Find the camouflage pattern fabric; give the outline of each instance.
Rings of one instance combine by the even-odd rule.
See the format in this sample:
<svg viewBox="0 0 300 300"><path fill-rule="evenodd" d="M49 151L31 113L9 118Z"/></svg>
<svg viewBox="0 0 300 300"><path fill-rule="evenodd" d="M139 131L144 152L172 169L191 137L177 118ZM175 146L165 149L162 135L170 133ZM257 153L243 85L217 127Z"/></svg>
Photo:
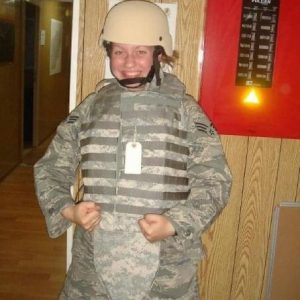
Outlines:
<svg viewBox="0 0 300 300"><path fill-rule="evenodd" d="M83 201L96 201L103 209L103 219L99 227L91 234L77 227L74 238L72 261L60 299L110 299L115 300L138 299L199 299L196 274L198 261L203 256L200 236L221 212L228 200L231 184L231 177L218 136L211 123L194 100L185 94L184 86L175 76L165 74L161 88L152 83L144 92L128 92L114 81L96 93L90 95L69 116L58 128L57 133L45 155L35 166L36 189L40 205L45 217L49 234L52 238L63 234L71 224L61 216L60 212L66 207L74 204L70 191L78 165L82 172L83 182ZM158 213L167 216L176 230L176 235L150 245L141 235L137 222L145 213ZM135 139L143 146L142 175L124 174L124 150L126 143Z"/></svg>
<svg viewBox="0 0 300 300"><path fill-rule="evenodd" d="M63 290L59 296L59 300L104 300L112 300L103 282L99 278L95 270L93 244L93 234L85 231L80 227L76 227L74 235L72 253L72 262L68 271Z"/></svg>
<svg viewBox="0 0 300 300"><path fill-rule="evenodd" d="M98 275L105 285L112 299L126 299L130 300L143 299L149 292L151 288L151 284L158 269L159 260L160 242L151 243L146 240L140 232L109 231L99 230L95 230L94 237L102 247L96 247L95 256L95 264Z"/></svg>

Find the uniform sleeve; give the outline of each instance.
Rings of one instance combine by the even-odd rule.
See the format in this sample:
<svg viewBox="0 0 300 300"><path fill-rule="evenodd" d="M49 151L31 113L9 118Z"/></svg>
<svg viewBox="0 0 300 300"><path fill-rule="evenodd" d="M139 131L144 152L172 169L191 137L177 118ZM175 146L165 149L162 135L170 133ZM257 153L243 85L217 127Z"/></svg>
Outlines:
<svg viewBox="0 0 300 300"><path fill-rule="evenodd" d="M34 168L35 186L39 204L45 217L48 232L50 237L55 238L64 233L71 224L70 222L61 215L61 211L68 206L74 205L74 203L70 193L70 187L74 182L75 172L79 162L78 129L79 116L72 112L67 119L58 126L56 134L43 157L35 164Z"/></svg>
<svg viewBox="0 0 300 300"><path fill-rule="evenodd" d="M219 214L227 203L229 196L231 185L231 175L226 161L221 143L219 138L211 123L199 106L191 97L186 97L184 104L184 109L186 117L186 123L188 134L189 151L190 150L187 168L190 188L190 194L185 204L181 204L176 206L165 213L172 223L176 231L176 238L180 240L199 238L199 235L204 232Z"/></svg>

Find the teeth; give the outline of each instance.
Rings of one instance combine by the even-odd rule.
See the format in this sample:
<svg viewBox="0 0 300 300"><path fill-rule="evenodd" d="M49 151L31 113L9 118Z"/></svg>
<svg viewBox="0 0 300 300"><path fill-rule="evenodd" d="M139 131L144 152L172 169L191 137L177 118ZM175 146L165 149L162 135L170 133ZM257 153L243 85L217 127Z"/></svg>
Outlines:
<svg viewBox="0 0 300 300"><path fill-rule="evenodd" d="M136 77L140 74L138 73L124 73L125 76L130 77Z"/></svg>

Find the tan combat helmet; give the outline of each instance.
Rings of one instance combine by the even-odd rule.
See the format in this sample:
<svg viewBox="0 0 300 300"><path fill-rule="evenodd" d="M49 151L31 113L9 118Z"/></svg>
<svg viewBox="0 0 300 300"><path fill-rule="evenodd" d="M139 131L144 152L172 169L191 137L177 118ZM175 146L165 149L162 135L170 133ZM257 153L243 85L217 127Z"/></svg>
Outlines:
<svg viewBox="0 0 300 300"><path fill-rule="evenodd" d="M150 46L162 46L168 56L172 56L172 38L169 31L168 20L163 10L155 4L147 1L128 0L119 3L112 7L110 11L108 12L102 32L100 40L101 44L104 41L128 44Z"/></svg>

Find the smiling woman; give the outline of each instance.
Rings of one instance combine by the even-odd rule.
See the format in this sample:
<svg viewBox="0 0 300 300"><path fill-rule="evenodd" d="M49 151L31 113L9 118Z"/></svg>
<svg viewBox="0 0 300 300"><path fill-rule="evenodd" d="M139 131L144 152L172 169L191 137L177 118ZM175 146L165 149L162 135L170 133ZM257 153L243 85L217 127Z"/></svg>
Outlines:
<svg viewBox="0 0 300 300"><path fill-rule="evenodd" d="M114 77L102 88L89 95L60 125L44 157L35 164L35 174L36 190L40 205L45 217L49 235L54 238L63 234L73 223L77 224L74 234L71 263L60 299L101 299L105 298L133 300L140 299L169 299L188 300L198 298L197 264L202 254L200 235L211 223L227 203L231 182L231 177L219 138L205 114L192 97L186 94L185 86L176 76L163 72L161 68L162 61L171 61L173 57L172 42L166 15L160 7L148 1L134 0L118 3L108 13L101 36L101 43L106 49ZM70 187L74 182L79 167L82 175L83 187L82 199L75 204L70 193Z"/></svg>
<svg viewBox="0 0 300 300"><path fill-rule="evenodd" d="M273 207L281 199L299 199L299 185L300 141L287 139L251 138L244 136L231 136L223 135L222 140L235 180L230 203L215 224L212 229L207 231L203 236L208 256L202 262L199 270L202 294L200 298L204 300L225 299L235 299L242 297L249 299L260 299L264 278L265 258L268 242L270 221ZM223 53L222 60L212 72L210 84L215 92L227 92L223 85L233 76L221 76L219 71L223 68L228 71L226 67L228 62L224 55L230 53L234 56L232 49L237 47L227 47L233 43L224 43L225 47L220 47L220 43L227 37L235 38L239 34L230 27L229 23L240 21L240 17L235 14L240 13L242 2L232 1L222 3L218 1L188 0L163 0L158 3L163 5L174 6L178 8L175 45L180 54L179 58L174 67L173 72L186 83L187 91L197 99L199 90L202 60L198 60L199 48L204 38L203 21L215 16L215 23L221 36L206 34L207 42L214 40L219 50ZM89 0L80 2L85 4L80 7L81 16L80 21L80 37L85 37L79 40L79 64L77 89L78 105L85 96L93 92L97 83L105 77L111 78L103 71L107 68L103 49L95 46L102 29L105 17L110 1ZM297 0L280 2L286 6L285 12L294 16L298 11ZM298 18L287 18L286 22L282 14L282 29L296 29L300 26L294 26ZM205 7L209 2L215 9L210 9L206 18ZM290 43L285 43L285 47L290 49L281 53L297 52L291 50ZM204 51L204 61L208 62L209 52ZM220 26L220 20L224 19L225 26ZM228 112L220 110L220 117ZM284 55L285 60L294 57ZM236 101L242 101L243 97L239 97ZM293 72L289 75L296 78ZM212 99L212 94L207 99Z"/></svg>

